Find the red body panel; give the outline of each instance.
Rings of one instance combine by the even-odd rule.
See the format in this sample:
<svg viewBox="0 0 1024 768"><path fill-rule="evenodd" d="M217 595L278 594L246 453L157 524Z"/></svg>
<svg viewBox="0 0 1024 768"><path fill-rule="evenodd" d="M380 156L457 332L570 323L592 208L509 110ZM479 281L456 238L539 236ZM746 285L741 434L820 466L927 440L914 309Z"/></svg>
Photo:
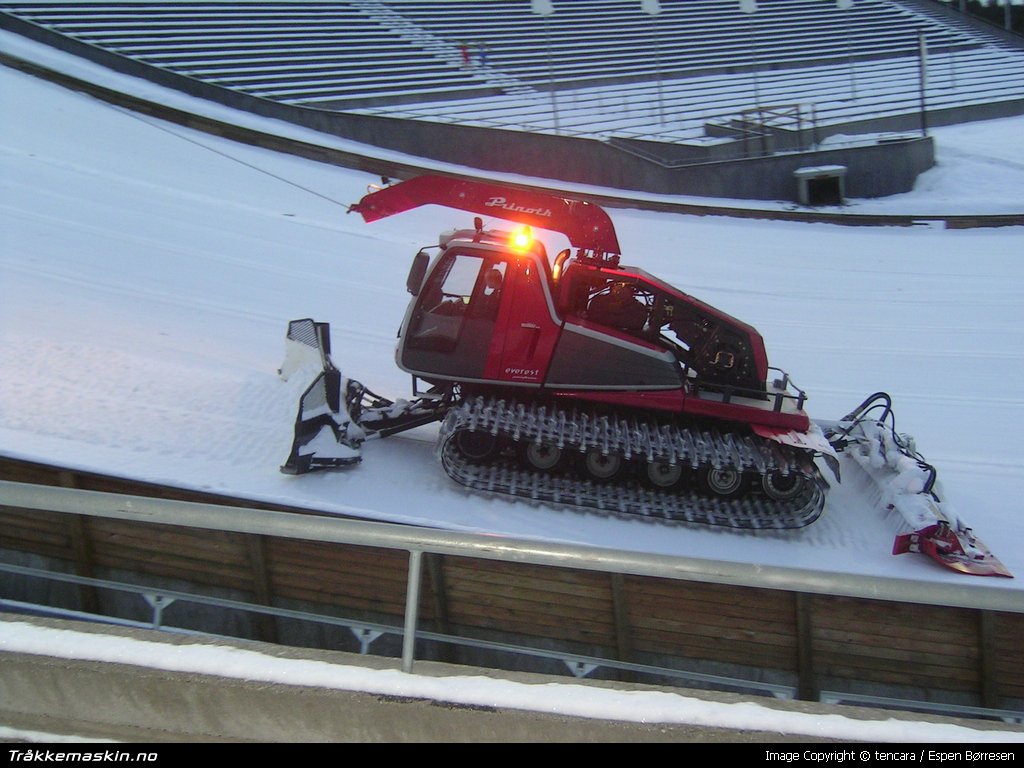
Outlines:
<svg viewBox="0 0 1024 768"><path fill-rule="evenodd" d="M690 395L684 402L683 412L695 416L708 417L764 426L786 431L794 430L804 432L810 427L809 417L802 411L777 411L746 405L736 402L724 403L713 400L706 400Z"/></svg>
<svg viewBox="0 0 1024 768"><path fill-rule="evenodd" d="M593 402L675 413L682 413L686 397L681 389L670 390L642 392L597 391L593 390L561 390L552 392L555 396Z"/></svg>
<svg viewBox="0 0 1024 768"><path fill-rule="evenodd" d="M485 368L485 379L515 383L533 383L539 385L544 381L559 333L559 326L552 316L548 296L541 281L546 281L546 275L530 257L523 257L515 262L509 294L503 298Z"/></svg>

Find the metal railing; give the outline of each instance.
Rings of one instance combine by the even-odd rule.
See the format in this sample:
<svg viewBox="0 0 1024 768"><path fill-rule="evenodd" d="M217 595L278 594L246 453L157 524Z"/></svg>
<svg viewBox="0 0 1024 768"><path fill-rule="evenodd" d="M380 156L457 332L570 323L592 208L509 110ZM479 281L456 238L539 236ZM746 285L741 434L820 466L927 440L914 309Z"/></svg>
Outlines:
<svg viewBox="0 0 1024 768"><path fill-rule="evenodd" d="M977 707L966 705L952 705L938 702L918 701L910 702L906 700L889 697L833 691L820 691L819 701L828 704L849 704L943 714L947 714L954 710L959 715L979 717L997 718L1007 723L1018 724L1024 723L1024 713L1012 710Z"/></svg>
<svg viewBox="0 0 1024 768"><path fill-rule="evenodd" d="M345 628L349 630L359 645L362 656L370 653L371 645L382 636L393 635L403 639L403 671L412 673L414 660L412 650L418 640L489 651L560 661L576 677L582 678L601 668L653 675L721 688L771 695L781 699L793 699L796 693L796 686L778 684L648 664L643 664L428 631L408 626L414 620L407 613L406 626L402 626L257 604L248 602L102 579L77 576L34 568L0 563L0 573L109 590L140 596L150 609L150 621L142 621L0 598L0 611L28 613L142 629L154 629L176 634L210 637L228 637L213 632L170 626L163 621L164 611L178 601Z"/></svg>
<svg viewBox="0 0 1024 768"><path fill-rule="evenodd" d="M661 676L790 699L796 690L791 686L471 638L421 630L418 625L423 554L484 559L619 574L858 598L1020 613L1024 613L1024 593L973 582L968 585L893 579L665 555L451 531L310 514L293 513L0 481L0 506L208 530L398 550L408 553L407 583L403 626L369 622L363 619L332 616L179 591L61 573L10 564L0 564L0 572L140 595L150 607L151 619L146 623L0 600L0 608L23 611L40 610L56 615L181 632L163 623L163 611L176 600L345 627L355 635L364 654L382 634L402 638L402 671L413 672L416 642L422 640L562 661L574 675L583 676L600 667Z"/></svg>
<svg viewBox="0 0 1024 768"><path fill-rule="evenodd" d="M616 574L651 577L918 604L1024 613L1024 592L972 581L968 584L892 578L734 562L480 534L344 518L109 493L5 481L0 481L0 505L120 520L398 550L420 555L425 553L559 567ZM412 581L418 596L418 568Z"/></svg>

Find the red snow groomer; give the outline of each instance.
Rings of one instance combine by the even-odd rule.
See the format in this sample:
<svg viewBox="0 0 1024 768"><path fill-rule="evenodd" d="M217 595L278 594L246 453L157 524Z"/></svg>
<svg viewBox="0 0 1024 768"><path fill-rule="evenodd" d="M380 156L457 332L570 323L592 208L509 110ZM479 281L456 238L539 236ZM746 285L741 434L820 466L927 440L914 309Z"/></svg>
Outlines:
<svg viewBox="0 0 1024 768"><path fill-rule="evenodd" d="M438 176L422 176L370 192L351 208L370 222L432 203L520 224L512 231L485 230L479 217L472 228L444 233L433 256L425 248L416 253L406 282L411 300L401 326L395 361L413 377L413 400L392 401L341 375L330 358L328 325L308 319L291 322L288 337L291 349L318 350L323 370L301 399L291 454L281 471L292 474L356 463L361 442L440 420L439 453L446 474L470 489L653 519L754 529L798 528L812 523L823 511L828 484L817 467L820 457L838 473L837 451L820 423L811 420L804 409L806 397L785 372L769 367L762 337L755 329L641 270L620 263L620 247L608 214L595 204L548 194ZM564 234L570 246L551 258L531 228ZM842 450L858 439L855 418L835 441Z"/></svg>

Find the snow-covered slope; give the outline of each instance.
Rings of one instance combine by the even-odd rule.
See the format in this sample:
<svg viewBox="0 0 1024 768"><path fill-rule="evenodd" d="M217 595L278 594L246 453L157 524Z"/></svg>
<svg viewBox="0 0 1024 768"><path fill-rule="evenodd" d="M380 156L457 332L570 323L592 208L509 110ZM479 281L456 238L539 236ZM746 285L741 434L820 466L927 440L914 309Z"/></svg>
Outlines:
<svg viewBox="0 0 1024 768"><path fill-rule="evenodd" d="M875 508L850 485L835 487L822 519L802 531L766 534L655 525L466 494L443 474L433 454L434 426L366 446L363 463L344 472L297 477L281 475L303 379L279 380L287 320L309 316L332 323L334 357L345 372L388 396L408 396L411 382L393 363L394 337L407 301L403 281L412 254L446 227L468 224L469 215L432 206L368 226L344 211L376 178L242 146L127 113L9 70L0 70L0 85L14 117L0 123L0 351L6 363L0 381L0 454L386 520L726 560L912 579L966 581L923 558L888 554L902 520ZM765 337L771 364L787 369L810 396L808 408L817 418L838 418L874 390L887 389L895 400L898 428L916 435L920 449L938 466L951 502L1015 573L1024 574L1024 531L1018 511L1024 468L1016 443L1024 409L1024 319L1021 229L852 228L613 210L626 260L755 325ZM1020 120L994 122L987 137L1004 155L990 178L964 179L951 163L922 176L920 203L973 195L967 182L990 183L1024 197L1024 153L1005 157ZM1019 591L1020 580L984 579L985 586ZM978 156L966 144L949 150L949 157ZM956 196L942 180L956 179Z"/></svg>

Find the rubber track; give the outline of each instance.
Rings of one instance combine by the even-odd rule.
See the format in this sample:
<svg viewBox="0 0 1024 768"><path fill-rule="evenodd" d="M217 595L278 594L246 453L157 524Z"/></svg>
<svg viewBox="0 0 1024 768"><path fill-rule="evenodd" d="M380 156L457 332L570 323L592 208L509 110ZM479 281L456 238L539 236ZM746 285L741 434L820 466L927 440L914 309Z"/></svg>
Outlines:
<svg viewBox="0 0 1024 768"><path fill-rule="evenodd" d="M651 426L636 419L615 419L599 415L483 398L462 403L450 411L440 429L438 446L439 456L446 473L455 481L476 491L517 497L536 502L584 508L608 515L639 517L662 522L697 524L755 530L801 529L817 520L824 507L826 483L799 450L757 438L736 439L736 435L697 431L670 425ZM790 500L778 501L753 493L734 499L704 496L694 491L660 491L632 481L627 484L600 483L573 475L533 471L506 457L487 464L467 459L454 445L453 435L461 429L485 432L520 442L540 439L580 453L594 447L623 454L627 458L649 460L654 457L683 462L693 466L737 466L747 471L777 471L801 473L810 479L802 493ZM677 447L674 456L663 450L668 444ZM693 452L686 456L678 449L692 447Z"/></svg>

